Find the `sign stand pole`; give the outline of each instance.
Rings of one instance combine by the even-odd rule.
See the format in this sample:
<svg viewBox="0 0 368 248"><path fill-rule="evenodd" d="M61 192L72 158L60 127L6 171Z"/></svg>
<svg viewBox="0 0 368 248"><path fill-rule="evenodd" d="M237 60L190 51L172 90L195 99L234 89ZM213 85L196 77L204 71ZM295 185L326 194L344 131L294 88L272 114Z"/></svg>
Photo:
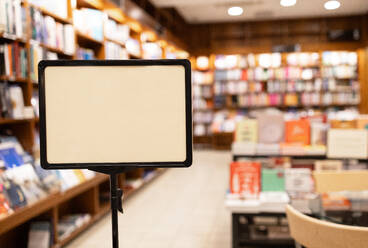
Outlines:
<svg viewBox="0 0 368 248"><path fill-rule="evenodd" d="M119 244L118 223L118 211L122 213L123 213L122 203L123 191L123 190L118 187L117 182L117 175L120 173L127 171L126 168L121 168L117 170L116 169L108 168L95 168L91 169L91 170L102 173L107 174L110 176L110 200L111 206L112 228L112 247L115 248L119 248Z"/></svg>

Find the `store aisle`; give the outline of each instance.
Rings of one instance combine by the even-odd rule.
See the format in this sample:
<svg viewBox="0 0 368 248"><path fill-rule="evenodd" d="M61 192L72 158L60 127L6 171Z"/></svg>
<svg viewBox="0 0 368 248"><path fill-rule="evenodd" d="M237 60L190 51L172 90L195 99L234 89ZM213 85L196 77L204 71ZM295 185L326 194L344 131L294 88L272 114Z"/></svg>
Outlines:
<svg viewBox="0 0 368 248"><path fill-rule="evenodd" d="M199 151L194 153L194 163L192 167L187 169L170 169L142 190L128 199L124 204L125 213L119 216L120 247L125 248L225 248L231 247L231 216L224 206L224 198L228 183L228 165L231 159L229 152ZM110 214L101 220L71 243L67 248L92 248L111 247L111 229Z"/></svg>

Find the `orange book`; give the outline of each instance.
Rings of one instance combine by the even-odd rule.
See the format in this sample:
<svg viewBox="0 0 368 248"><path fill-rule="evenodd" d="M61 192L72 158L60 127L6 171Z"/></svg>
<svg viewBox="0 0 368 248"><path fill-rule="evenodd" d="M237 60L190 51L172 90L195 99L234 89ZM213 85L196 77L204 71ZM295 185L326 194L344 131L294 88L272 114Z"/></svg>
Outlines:
<svg viewBox="0 0 368 248"><path fill-rule="evenodd" d="M9 77L12 77L13 75L13 58L12 51L12 47L9 43L8 45L8 57L10 72Z"/></svg>
<svg viewBox="0 0 368 248"><path fill-rule="evenodd" d="M241 195L254 197L258 196L260 192L261 164L258 162L244 161L239 162L232 162L230 165L230 189L231 193L236 194L241 194Z"/></svg>
<svg viewBox="0 0 368 248"><path fill-rule="evenodd" d="M300 119L302 120L288 121L286 122L285 127L285 142L288 143L297 143L305 145L309 145L310 143L310 124L308 120L306 119Z"/></svg>
<svg viewBox="0 0 368 248"><path fill-rule="evenodd" d="M355 120L331 120L330 122L331 128L342 129L353 129L357 128L357 121Z"/></svg>

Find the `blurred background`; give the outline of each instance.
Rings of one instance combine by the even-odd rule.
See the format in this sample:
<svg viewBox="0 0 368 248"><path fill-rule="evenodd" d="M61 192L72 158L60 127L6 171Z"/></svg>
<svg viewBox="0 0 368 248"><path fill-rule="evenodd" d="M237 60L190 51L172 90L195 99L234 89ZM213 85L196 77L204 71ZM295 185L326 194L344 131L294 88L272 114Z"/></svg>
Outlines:
<svg viewBox="0 0 368 248"><path fill-rule="evenodd" d="M124 204L125 214L119 216L121 247L185 247L189 248L294 247L285 212L285 205L290 204L303 213L330 221L349 225L368 226L368 167L368 1L361 0L141 0L0 0L0 247L54 248L59 247L109 247L111 232L108 176L86 170L44 171L39 164L38 62L43 59L190 59L192 67L194 165L187 169L137 169L119 175L119 186L125 191Z"/></svg>

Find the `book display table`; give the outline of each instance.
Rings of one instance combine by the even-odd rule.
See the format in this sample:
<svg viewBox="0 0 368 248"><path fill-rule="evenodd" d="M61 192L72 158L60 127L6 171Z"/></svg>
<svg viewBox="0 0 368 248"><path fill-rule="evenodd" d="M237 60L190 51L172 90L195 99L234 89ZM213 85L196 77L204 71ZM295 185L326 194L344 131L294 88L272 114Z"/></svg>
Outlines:
<svg viewBox="0 0 368 248"><path fill-rule="evenodd" d="M251 247L294 247L294 241L290 236L286 218L285 209L286 204L289 202L289 198L286 193L279 192L269 197L264 197L260 196L260 199L248 200L235 199L230 197L227 198L225 204L228 210L231 211L232 217L232 248ZM275 202L272 198L278 197L281 201Z"/></svg>

